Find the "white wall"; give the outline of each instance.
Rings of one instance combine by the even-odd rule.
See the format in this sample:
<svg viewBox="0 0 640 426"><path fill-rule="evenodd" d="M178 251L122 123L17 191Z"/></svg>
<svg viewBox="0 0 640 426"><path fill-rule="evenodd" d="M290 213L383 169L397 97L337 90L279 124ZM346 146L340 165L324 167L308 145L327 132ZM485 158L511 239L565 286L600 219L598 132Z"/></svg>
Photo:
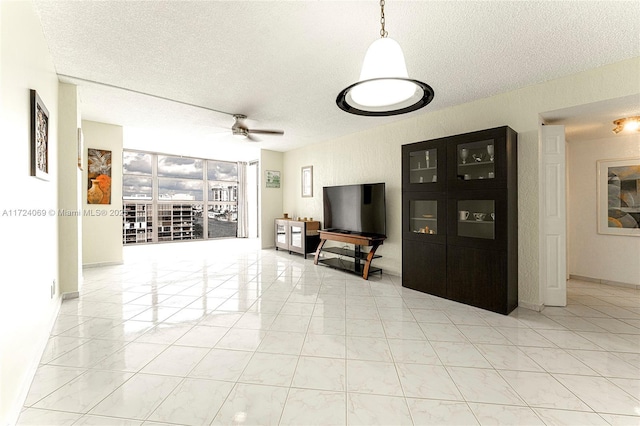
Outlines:
<svg viewBox="0 0 640 426"><path fill-rule="evenodd" d="M157 153L234 162L239 161L254 161L260 156L260 150L257 145L251 142L239 141L231 136L231 131L220 134L211 134L209 129L199 129L149 128L128 127L124 129L124 148L130 150L151 151ZM230 120L229 128L230 130L232 120Z"/></svg>
<svg viewBox="0 0 640 426"><path fill-rule="evenodd" d="M469 103L435 111L426 110L396 122L312 146L284 153L285 175L284 211L322 218L321 187L329 185L370 182L387 182L387 220L388 238L377 252L383 256L374 264L393 274L401 274L402 245L401 240L401 146L409 143L505 125L512 127L518 133L519 227L519 299L523 304L537 306L541 303L538 275L538 116L542 112L640 93L640 57ZM299 186L301 166L314 165L314 198L301 198Z"/></svg>
<svg viewBox="0 0 640 426"><path fill-rule="evenodd" d="M112 163L111 172L111 205L105 205L87 204L88 174L86 163L82 175L82 203L84 211L82 230L82 258L84 266L92 266L122 263L123 259L122 237L123 221L121 214L123 206L122 201L122 162L123 140L123 128L119 126L83 120L82 123L85 151L90 148L95 149L110 150Z"/></svg>
<svg viewBox="0 0 640 426"><path fill-rule="evenodd" d="M78 130L81 124L77 86L68 84L60 83L59 88L59 142L58 157L59 181L60 187L65 189L58 193L59 249L59 281L60 291L66 298L77 297L80 289L82 277L82 222L81 183L82 173L78 166Z"/></svg>
<svg viewBox="0 0 640 426"><path fill-rule="evenodd" d="M287 186L292 184L287 180L294 175L288 176L283 170L283 153L267 150L261 150L260 155L259 199L260 211L259 215L260 221L260 229L259 233L261 240L261 248L269 248L275 246L275 227L274 220L283 216L283 192ZM281 188L266 188L266 170L277 171L281 171Z"/></svg>
<svg viewBox="0 0 640 426"><path fill-rule="evenodd" d="M45 345L60 304L59 295L51 296L51 285L58 277L58 229L56 216L58 175L57 153L58 143L58 80L38 19L31 2L4 2L0 3L0 138L3 148L0 167L0 232L4 248L0 263L2 271L2 292L0 299L0 425L14 424ZM30 176L30 89L36 89L49 112L49 182ZM25 216L27 212L44 212L45 216Z"/></svg>
<svg viewBox="0 0 640 426"><path fill-rule="evenodd" d="M598 280L640 285L640 236L630 236L606 235L597 233L597 160L604 160L634 158L640 158L640 135L613 135L608 139L569 141L568 164L569 178L568 211L569 224L568 229L569 252L568 267L571 275Z"/></svg>

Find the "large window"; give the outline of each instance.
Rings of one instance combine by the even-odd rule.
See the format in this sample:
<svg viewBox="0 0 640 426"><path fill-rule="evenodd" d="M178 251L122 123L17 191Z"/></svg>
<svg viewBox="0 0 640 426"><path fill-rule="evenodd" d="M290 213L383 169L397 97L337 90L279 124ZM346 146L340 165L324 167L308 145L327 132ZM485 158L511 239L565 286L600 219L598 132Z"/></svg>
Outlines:
<svg viewBox="0 0 640 426"><path fill-rule="evenodd" d="M231 234L236 235L237 231L237 218L238 192L238 175L237 164L225 162L208 160L207 163L207 180L208 202L207 206L208 228L208 238L217 238Z"/></svg>
<svg viewBox="0 0 640 426"><path fill-rule="evenodd" d="M203 176L203 164L204 160L200 159L168 156L164 155L158 155L158 177L164 177L197 179L202 180Z"/></svg>
<svg viewBox="0 0 640 426"><path fill-rule="evenodd" d="M150 200L153 198L152 174L152 154L138 152L126 151L123 154L123 199L127 200L131 199Z"/></svg>
<svg viewBox="0 0 640 426"><path fill-rule="evenodd" d="M123 201L126 211L139 213L124 216L123 239L124 244L146 242L171 241L229 237L235 237L237 233L238 205L238 168L237 163L132 151L123 151ZM145 215L139 214L144 209Z"/></svg>
<svg viewBox="0 0 640 426"><path fill-rule="evenodd" d="M158 178L158 199L161 201L180 200L185 201L203 201L203 181L201 180L180 179L162 178Z"/></svg>

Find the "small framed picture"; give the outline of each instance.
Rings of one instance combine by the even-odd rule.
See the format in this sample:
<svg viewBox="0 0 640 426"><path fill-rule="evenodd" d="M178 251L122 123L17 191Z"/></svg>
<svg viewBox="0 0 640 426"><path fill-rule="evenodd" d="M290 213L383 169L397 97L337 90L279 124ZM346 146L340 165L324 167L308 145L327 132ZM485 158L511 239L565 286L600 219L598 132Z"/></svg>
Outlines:
<svg viewBox="0 0 640 426"><path fill-rule="evenodd" d="M598 160L597 176L598 222L598 233L603 234L634 236L640 236L640 158L630 158L632 159L608 160Z"/></svg>
<svg viewBox="0 0 640 426"><path fill-rule="evenodd" d="M313 166L306 166L302 167L301 176L301 193L302 197L313 197Z"/></svg>
<svg viewBox="0 0 640 426"><path fill-rule="evenodd" d="M44 180L49 180L49 113L36 90L30 90L30 103L31 109L30 132L31 158L31 175Z"/></svg>
<svg viewBox="0 0 640 426"><path fill-rule="evenodd" d="M281 179L280 176L280 171L278 171L266 170L266 188L280 188Z"/></svg>

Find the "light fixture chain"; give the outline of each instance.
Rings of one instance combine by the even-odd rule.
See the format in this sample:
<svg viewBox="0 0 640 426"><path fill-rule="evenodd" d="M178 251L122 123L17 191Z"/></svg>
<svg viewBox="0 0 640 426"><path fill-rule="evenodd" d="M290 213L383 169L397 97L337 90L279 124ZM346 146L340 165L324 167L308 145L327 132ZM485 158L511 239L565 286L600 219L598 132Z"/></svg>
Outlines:
<svg viewBox="0 0 640 426"><path fill-rule="evenodd" d="M384 12L385 0L380 0L381 14L381 20L380 18L381 27L380 34L382 38L387 37L388 33L385 29L385 16Z"/></svg>

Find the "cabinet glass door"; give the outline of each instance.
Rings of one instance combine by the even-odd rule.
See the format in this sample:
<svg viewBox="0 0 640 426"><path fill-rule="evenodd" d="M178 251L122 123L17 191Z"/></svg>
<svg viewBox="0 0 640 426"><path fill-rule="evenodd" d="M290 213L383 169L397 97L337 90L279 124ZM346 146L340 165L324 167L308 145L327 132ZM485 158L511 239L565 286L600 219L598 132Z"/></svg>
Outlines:
<svg viewBox="0 0 640 426"><path fill-rule="evenodd" d="M304 230L302 225L292 224L290 227L290 246L298 248L302 248L303 244L302 237L303 239L303 232Z"/></svg>
<svg viewBox="0 0 640 426"><path fill-rule="evenodd" d="M436 183L438 178L437 169L437 149L431 149L409 152L409 183L413 184L420 183Z"/></svg>
<svg viewBox="0 0 640 426"><path fill-rule="evenodd" d="M409 223L411 232L423 234L438 234L438 212L437 210L438 204L436 200L410 200L409 213L410 218Z"/></svg>
<svg viewBox="0 0 640 426"><path fill-rule="evenodd" d="M457 145L457 178L460 180L470 180L491 179L495 179L495 144L493 139L478 141L469 143L465 143Z"/></svg>
<svg viewBox="0 0 640 426"><path fill-rule="evenodd" d="M457 205L457 235L461 237L465 237L486 239L495 240L495 200L458 200Z"/></svg>
<svg viewBox="0 0 640 426"><path fill-rule="evenodd" d="M286 222L277 222L276 229L276 243L284 247L288 246L287 245L286 232Z"/></svg>

